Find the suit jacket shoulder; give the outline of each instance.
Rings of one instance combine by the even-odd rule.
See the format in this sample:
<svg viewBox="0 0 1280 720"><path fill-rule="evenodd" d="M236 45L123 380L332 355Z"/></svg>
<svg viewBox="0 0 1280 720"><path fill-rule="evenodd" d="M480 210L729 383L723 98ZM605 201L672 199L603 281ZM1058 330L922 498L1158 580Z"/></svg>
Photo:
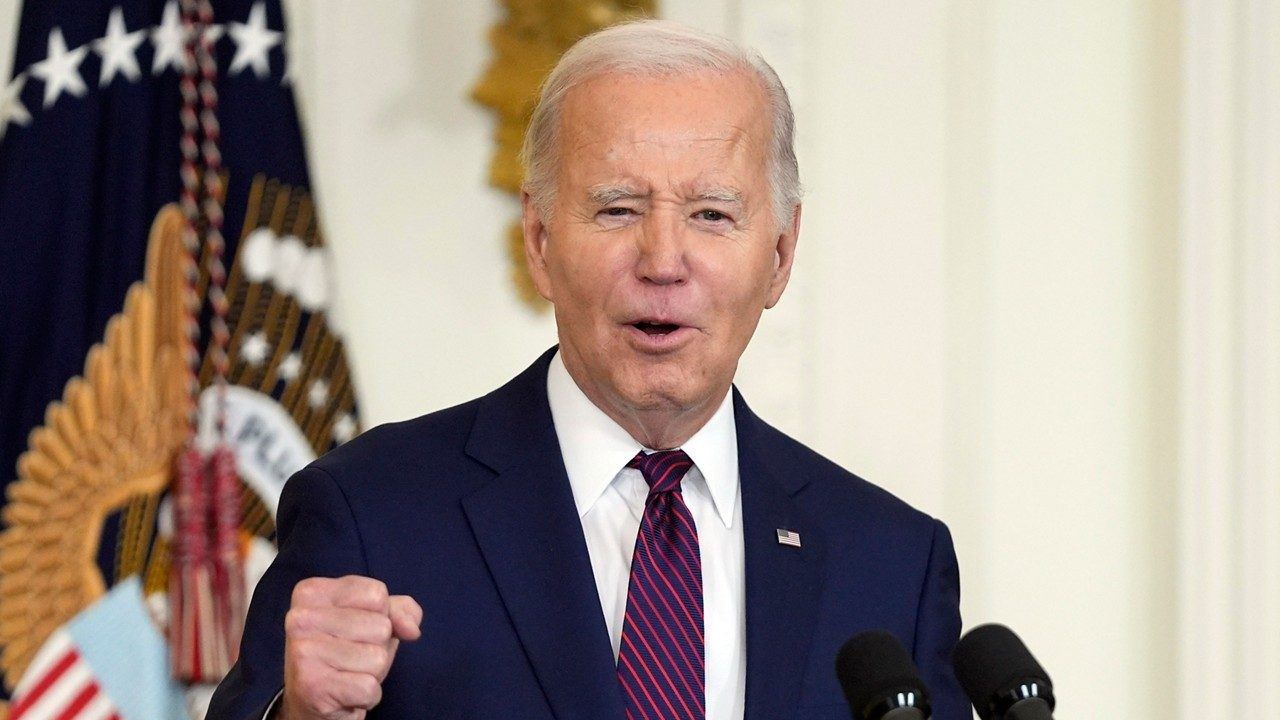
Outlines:
<svg viewBox="0 0 1280 720"><path fill-rule="evenodd" d="M412 484L415 491L430 492L440 478L449 478L449 474L440 472L442 463L456 462L461 456L480 401L476 399L460 405L407 420L379 425L368 430L313 462L310 467L324 471L347 493L381 492L403 483Z"/></svg>

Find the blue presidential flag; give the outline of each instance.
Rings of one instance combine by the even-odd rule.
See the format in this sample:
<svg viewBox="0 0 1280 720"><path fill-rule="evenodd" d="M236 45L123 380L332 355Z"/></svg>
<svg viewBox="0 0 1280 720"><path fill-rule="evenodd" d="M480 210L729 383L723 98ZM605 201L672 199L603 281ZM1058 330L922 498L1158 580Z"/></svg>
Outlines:
<svg viewBox="0 0 1280 720"><path fill-rule="evenodd" d="M359 432L357 406L341 335L334 326L330 264L312 199L287 59L284 17L276 0L28 0L22 6L12 78L0 79L0 484L7 484L0 546L0 663L6 689L12 690L49 636L123 580L137 576L161 626L173 545L185 527L169 501L176 457L194 436L202 447L221 441L233 450L240 537L212 529L211 543L237 547L249 585L273 552L275 506L284 480L306 462ZM213 244L216 217L225 245L220 265ZM213 347L220 318L227 335Z"/></svg>

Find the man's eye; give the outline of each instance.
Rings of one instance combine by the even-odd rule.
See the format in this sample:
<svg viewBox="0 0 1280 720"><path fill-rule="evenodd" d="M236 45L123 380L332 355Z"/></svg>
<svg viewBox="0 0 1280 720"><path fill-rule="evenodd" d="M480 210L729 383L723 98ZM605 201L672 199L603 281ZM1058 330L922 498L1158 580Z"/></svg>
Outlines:
<svg viewBox="0 0 1280 720"><path fill-rule="evenodd" d="M632 213L632 209L625 207L610 207L599 211L603 214L612 217L624 217Z"/></svg>
<svg viewBox="0 0 1280 720"><path fill-rule="evenodd" d="M699 219L714 223L725 221L732 219L727 215L718 211L709 209L700 211L694 215Z"/></svg>

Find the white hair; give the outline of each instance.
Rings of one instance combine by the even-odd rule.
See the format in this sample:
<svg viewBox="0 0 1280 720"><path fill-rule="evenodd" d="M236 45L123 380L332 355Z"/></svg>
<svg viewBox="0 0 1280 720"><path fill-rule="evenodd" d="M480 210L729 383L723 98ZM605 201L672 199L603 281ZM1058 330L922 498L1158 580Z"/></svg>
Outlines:
<svg viewBox="0 0 1280 720"><path fill-rule="evenodd" d="M775 71L759 54L722 37L663 20L640 20L612 26L580 39L561 58L544 83L525 136L521 157L525 170L525 188L542 217L549 218L555 195L558 135L563 103L568 92L586 80L611 72L644 76L679 76L704 71L727 73L747 72L759 79L766 98L771 119L771 140L767 156L774 219L780 228L789 223L802 194L794 145L794 117L786 91Z"/></svg>

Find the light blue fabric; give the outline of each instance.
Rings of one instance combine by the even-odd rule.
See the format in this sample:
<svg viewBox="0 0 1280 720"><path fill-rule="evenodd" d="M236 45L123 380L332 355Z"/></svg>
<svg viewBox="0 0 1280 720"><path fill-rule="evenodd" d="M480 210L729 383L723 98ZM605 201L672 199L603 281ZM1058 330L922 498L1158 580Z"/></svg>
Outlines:
<svg viewBox="0 0 1280 720"><path fill-rule="evenodd" d="M170 676L167 644L145 608L140 581L134 576L118 584L104 597L68 622L67 629L84 661L88 664L103 690L119 710L123 720L185 720L187 716L182 688Z"/></svg>

